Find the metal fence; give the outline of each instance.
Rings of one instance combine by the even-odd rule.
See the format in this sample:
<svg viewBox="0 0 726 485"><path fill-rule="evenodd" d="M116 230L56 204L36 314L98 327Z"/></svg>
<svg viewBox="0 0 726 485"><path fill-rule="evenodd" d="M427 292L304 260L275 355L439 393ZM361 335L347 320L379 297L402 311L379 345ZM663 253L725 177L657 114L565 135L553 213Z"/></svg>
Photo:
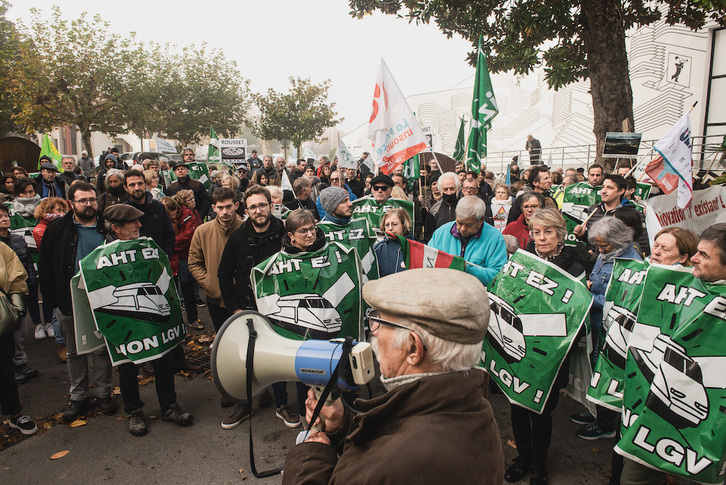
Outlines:
<svg viewBox="0 0 726 485"><path fill-rule="evenodd" d="M596 156L596 144L589 145L577 145L558 147L543 148L540 157L540 162L545 164L552 168L562 167L563 169L584 167L585 169L595 162ZM711 135L709 136L697 136L691 137L692 149L692 157L694 161L694 167L700 170L708 169L721 146L723 135ZM525 150L511 150L513 151L491 152L487 154L486 161L487 170L499 173L504 173L508 164L516 157L520 168L530 166L530 154ZM637 161L642 162L649 161L656 157L656 153L653 147L658 140L643 140L640 144ZM722 173L724 167L715 162L710 170Z"/></svg>

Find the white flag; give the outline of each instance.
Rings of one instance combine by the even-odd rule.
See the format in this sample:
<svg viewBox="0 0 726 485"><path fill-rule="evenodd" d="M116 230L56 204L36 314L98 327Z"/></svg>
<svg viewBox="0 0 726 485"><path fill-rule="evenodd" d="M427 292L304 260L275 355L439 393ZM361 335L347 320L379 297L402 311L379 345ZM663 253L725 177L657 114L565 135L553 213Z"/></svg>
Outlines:
<svg viewBox="0 0 726 485"><path fill-rule="evenodd" d="M292 186L286 170L283 170L282 175L281 188L283 191L286 190L293 191L293 187Z"/></svg>
<svg viewBox="0 0 726 485"><path fill-rule="evenodd" d="M176 147L170 141L163 139L159 137L155 137L156 147L157 151L163 153L177 153Z"/></svg>
<svg viewBox="0 0 726 485"><path fill-rule="evenodd" d="M338 168L348 168L357 169L357 162L354 158L352 154L347 147L338 133L338 147L336 153L337 158L338 156Z"/></svg>
<svg viewBox="0 0 726 485"><path fill-rule="evenodd" d="M678 191L677 204L681 209L685 209L690 203L693 197L693 190L691 144L690 136L691 126L691 122L689 113L685 113L678 121L654 146L654 150L658 152L663 159L665 171L677 175L678 179Z"/></svg>
<svg viewBox="0 0 726 485"><path fill-rule="evenodd" d="M368 137L373 143L372 157L374 161L381 169L384 174L389 174L408 159L429 148L426 138L418 122L383 59L382 59L375 88L368 130Z"/></svg>
<svg viewBox="0 0 726 485"><path fill-rule="evenodd" d="M316 155L314 153L309 147L305 147L303 151L303 158L310 159L308 158L316 159Z"/></svg>

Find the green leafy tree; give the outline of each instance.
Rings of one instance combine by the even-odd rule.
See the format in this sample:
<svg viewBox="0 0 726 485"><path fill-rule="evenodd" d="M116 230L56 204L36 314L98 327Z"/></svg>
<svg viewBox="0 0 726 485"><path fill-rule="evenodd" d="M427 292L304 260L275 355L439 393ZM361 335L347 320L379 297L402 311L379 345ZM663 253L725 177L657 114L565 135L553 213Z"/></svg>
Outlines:
<svg viewBox="0 0 726 485"><path fill-rule="evenodd" d="M157 132L178 140L185 146L196 142L209 134L209 126L213 125L220 136L230 137L241 132L248 106L248 81L242 78L234 62L228 60L222 51L210 50L205 44L200 47L189 46L176 53L170 46L153 45L146 58L144 66L135 81L134 105L129 108L129 128L138 133Z"/></svg>
<svg viewBox="0 0 726 485"><path fill-rule="evenodd" d="M320 84L313 84L309 78L303 79L290 77L290 93L280 93L270 88L266 94L253 94L252 98L259 111L259 117L248 117L247 122L254 134L265 140L289 140L297 150L298 154L302 153L302 144L306 141L320 142L325 129L334 126L344 119L336 119L337 114L333 109L336 103L328 103L327 98L331 82L327 80Z"/></svg>
<svg viewBox="0 0 726 485"><path fill-rule="evenodd" d="M679 1L663 0L621 2L617 0L580 0L560 1L522 0L514 2L498 0L434 0L422 2L418 0L349 0L352 15L359 17L374 11L402 16L413 22L427 24L433 20L442 32L450 37L456 32L471 41L474 50L468 57L472 65L476 59L476 48L479 36L483 36L483 47L488 56L488 66L494 72L512 70L518 74L527 74L543 62L547 82L551 88L557 89L575 81L589 79L594 111L594 127L599 155L603 151L605 132L622 130L622 121L627 120L633 126L633 103L624 33L631 27L649 25L663 18L670 25L681 23L695 30L702 27L709 18L726 27L724 0Z"/></svg>
<svg viewBox="0 0 726 485"><path fill-rule="evenodd" d="M99 131L114 134L126 131L125 114L128 93L133 92L133 75L143 60L143 49L132 38L122 39L109 31L110 25L97 14L90 20L85 12L71 21L63 19L59 7L54 7L50 21L42 20L39 9L32 9L33 20L29 27L20 23L19 55L13 69L10 91L18 109L14 117L15 122L29 133L36 131L47 131L60 124L78 125L84 148L91 154L91 131Z"/></svg>
<svg viewBox="0 0 726 485"><path fill-rule="evenodd" d="M13 66L18 54L17 37L17 32L13 23L6 19L6 15L9 5L5 0L0 0L0 137L12 131L17 131L17 128L13 121L13 116L15 112L15 105L9 91Z"/></svg>

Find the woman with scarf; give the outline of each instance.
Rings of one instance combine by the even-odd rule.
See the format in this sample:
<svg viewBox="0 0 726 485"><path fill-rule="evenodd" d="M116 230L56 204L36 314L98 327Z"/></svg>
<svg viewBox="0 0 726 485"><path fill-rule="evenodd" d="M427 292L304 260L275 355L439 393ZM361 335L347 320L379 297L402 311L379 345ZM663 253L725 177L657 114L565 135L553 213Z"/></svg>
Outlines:
<svg viewBox="0 0 726 485"><path fill-rule="evenodd" d="M26 219L34 219L34 213L41 199L40 195L36 191L36 185L32 179L24 177L20 177L15 181L14 190L15 199L13 201L13 207L14 213L21 216Z"/></svg>
<svg viewBox="0 0 726 485"><path fill-rule="evenodd" d="M105 183L106 191L99 196L98 201L99 213L103 214L106 208L116 204L123 203L127 198L127 193L124 187L124 175L122 171L114 168L106 170L105 179Z"/></svg>
<svg viewBox="0 0 726 485"><path fill-rule="evenodd" d="M546 485L548 481L546 466L547 455L553 429L552 414L558 403L561 388L566 387L569 374L569 355L562 364L541 415L511 403L512 427L518 453L517 460L505 471L505 479L510 482L517 482L531 472L530 485ZM567 234L566 221L557 209L542 209L529 216L528 221L531 238L525 250L565 271L583 283L585 279L585 269L575 249L564 244L564 239Z"/></svg>
<svg viewBox="0 0 726 485"><path fill-rule="evenodd" d="M374 247L378 263L380 277L406 270L405 263L399 240L397 236L401 236L416 241L418 240L411 234L411 219L408 213L404 209L396 208L388 211L381 217L380 229L387 237L383 240L376 243Z"/></svg>

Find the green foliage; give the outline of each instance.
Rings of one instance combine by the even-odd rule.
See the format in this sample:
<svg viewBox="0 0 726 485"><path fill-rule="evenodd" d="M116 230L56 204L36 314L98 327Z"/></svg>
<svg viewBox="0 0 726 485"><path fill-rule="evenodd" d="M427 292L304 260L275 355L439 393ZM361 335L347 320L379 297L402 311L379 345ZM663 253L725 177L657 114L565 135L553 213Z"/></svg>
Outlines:
<svg viewBox="0 0 726 485"><path fill-rule="evenodd" d="M30 26L19 25L18 56L11 74L10 88L17 110L12 119L27 132L47 131L61 124L78 125L85 147L90 152L90 135L93 130L113 135L133 131L142 138L158 131L167 138L176 138L184 145L195 142L208 133L210 124L214 125L220 134L232 135L241 129L246 108L247 82L241 78L234 63L227 60L221 51L210 50L204 45L187 47L178 52L170 46L152 45L148 47L135 41L134 35L123 39L111 31L110 24L97 15L91 18L85 13L70 21L63 19L59 8L54 6L51 18L45 21L35 9Z"/></svg>
<svg viewBox="0 0 726 485"><path fill-rule="evenodd" d="M11 131L18 130L12 120L15 111L13 101L9 91L12 68L18 53L17 48L17 32L14 24L6 19L5 17L9 4L4 0L0 0L0 137Z"/></svg>
<svg viewBox="0 0 726 485"><path fill-rule="evenodd" d="M492 72L513 70L517 74L527 74L544 62L547 83L551 88L558 89L572 82L588 78L587 57L588 50L597 46L587 46L583 34L589 27L581 9L582 1L571 0L559 1L523 0L515 2L496 0L433 0L424 2L417 0L349 0L352 15L361 17L374 11L397 15L416 23L429 23L433 20L442 32L450 37L456 32L471 42L474 48L467 59L474 66L476 59L476 49L479 36L483 36L483 47L488 56L488 65ZM670 0L651 1L637 0L622 3L612 0L618 4L622 12L621 28L625 30L637 25L648 25L662 18L669 24L682 23L693 29L701 28L709 18L726 27L725 0L701 0L697 2Z"/></svg>
<svg viewBox="0 0 726 485"><path fill-rule="evenodd" d="M344 119L336 119L337 114L333 109L336 104L327 102L328 91L331 83L327 80L320 84L313 84L310 79L297 79L290 77L291 88L289 93L279 93L272 89L268 90L267 94L253 94L252 98L259 111L259 117L248 117L247 122L254 134L265 140L289 140L298 151L302 154L302 143L311 140L318 142L325 140L320 138L326 128L334 126Z"/></svg>

